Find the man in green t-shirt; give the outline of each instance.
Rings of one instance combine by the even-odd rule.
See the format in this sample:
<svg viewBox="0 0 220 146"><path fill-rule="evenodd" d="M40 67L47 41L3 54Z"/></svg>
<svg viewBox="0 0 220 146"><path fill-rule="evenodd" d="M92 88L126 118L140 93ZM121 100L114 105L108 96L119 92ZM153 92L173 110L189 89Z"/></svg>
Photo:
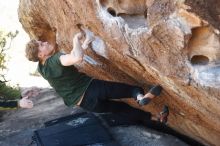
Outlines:
<svg viewBox="0 0 220 146"><path fill-rule="evenodd" d="M139 105L145 105L149 103L154 97L159 96L162 89L162 86L153 86L146 95L142 87L135 86L122 83L112 82L95 79L85 74L78 71L74 65L83 61L83 49L86 49L93 39L93 37L85 32L85 37L82 35L84 34L80 32L75 35L73 39L73 48L71 52L66 54L59 52L57 47L53 44L46 42L36 40L32 40L26 44L26 57L31 61L38 62L38 71L49 83L62 98L67 106L71 106L78 105L83 108L90 111L97 112L116 112L129 111L131 107L121 102L112 101L111 99L132 98L138 101ZM83 37L86 40L81 44Z"/></svg>

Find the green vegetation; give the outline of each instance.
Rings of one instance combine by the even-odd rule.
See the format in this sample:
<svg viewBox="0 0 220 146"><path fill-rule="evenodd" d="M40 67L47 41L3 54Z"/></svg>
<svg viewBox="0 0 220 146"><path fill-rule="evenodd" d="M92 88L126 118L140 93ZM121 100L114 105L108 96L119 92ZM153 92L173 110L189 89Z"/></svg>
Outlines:
<svg viewBox="0 0 220 146"><path fill-rule="evenodd" d="M10 99L18 98L20 96L20 92L18 87L11 87L7 85L7 81L8 82L5 78L5 74L2 72L6 71L7 68L5 63L6 63L7 59L6 61L7 56L6 54L6 50L10 49L13 39L17 36L18 32L17 30L15 33L9 32L10 33L5 33L2 31L0 31L0 96L1 98Z"/></svg>

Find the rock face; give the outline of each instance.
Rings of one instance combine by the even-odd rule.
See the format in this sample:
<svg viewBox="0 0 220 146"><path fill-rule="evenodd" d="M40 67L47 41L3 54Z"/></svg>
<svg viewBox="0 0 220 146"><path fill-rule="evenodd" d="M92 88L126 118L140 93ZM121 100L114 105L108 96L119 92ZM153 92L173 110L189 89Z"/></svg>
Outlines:
<svg viewBox="0 0 220 146"><path fill-rule="evenodd" d="M141 109L150 111L154 113L159 111L164 103L170 107L169 125L180 132L193 138L201 142L206 145L218 145L220 142L220 73L220 38L219 32L220 26L220 1L216 0L128 0L79 0L75 1L71 0L20 0L19 10L18 11L21 24L30 37L53 43L56 41L60 49L69 52L72 48L72 36L81 29L87 29L95 35L96 39L92 42L91 49L86 49L85 61L78 67L83 71L97 78L125 82L142 86L146 89L148 84L161 84L164 89L162 95L148 105ZM133 100L126 100L130 104L139 107Z"/></svg>

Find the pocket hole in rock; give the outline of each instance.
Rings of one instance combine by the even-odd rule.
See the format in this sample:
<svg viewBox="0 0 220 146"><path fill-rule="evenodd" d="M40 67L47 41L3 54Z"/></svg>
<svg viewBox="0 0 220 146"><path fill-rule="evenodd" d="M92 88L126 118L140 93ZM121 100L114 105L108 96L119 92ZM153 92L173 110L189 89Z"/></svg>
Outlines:
<svg viewBox="0 0 220 146"><path fill-rule="evenodd" d="M207 65L209 62L209 58L203 55L194 55L191 59L191 64L194 65Z"/></svg>
<svg viewBox="0 0 220 146"><path fill-rule="evenodd" d="M114 17L116 17L116 11L112 8L110 7L106 10Z"/></svg>

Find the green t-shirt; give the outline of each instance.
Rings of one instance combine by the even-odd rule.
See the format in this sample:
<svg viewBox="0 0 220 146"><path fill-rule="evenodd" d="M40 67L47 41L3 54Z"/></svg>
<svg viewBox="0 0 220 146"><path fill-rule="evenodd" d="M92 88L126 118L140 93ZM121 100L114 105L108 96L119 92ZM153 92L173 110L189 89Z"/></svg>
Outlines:
<svg viewBox="0 0 220 146"><path fill-rule="evenodd" d="M77 68L73 66L62 66L59 57L64 54L58 52L46 60L45 64L43 65L39 63L38 65L38 69L39 73L43 76L55 90L64 100L64 103L68 106L72 106L79 102L80 98L83 94L89 85L92 79L92 78L83 73L78 72Z"/></svg>

